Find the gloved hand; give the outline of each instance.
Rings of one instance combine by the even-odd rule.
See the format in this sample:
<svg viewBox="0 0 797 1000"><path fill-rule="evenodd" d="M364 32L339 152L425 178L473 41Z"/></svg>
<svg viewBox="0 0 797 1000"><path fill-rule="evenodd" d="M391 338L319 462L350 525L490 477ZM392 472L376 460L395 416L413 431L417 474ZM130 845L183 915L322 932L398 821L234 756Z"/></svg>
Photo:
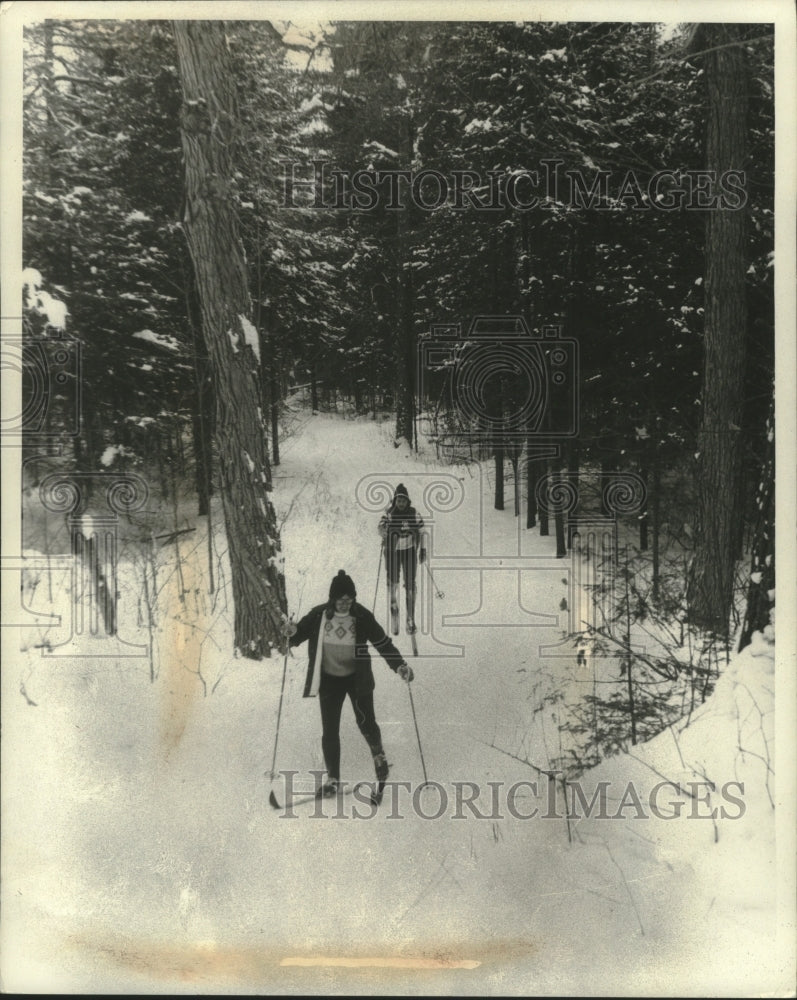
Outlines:
<svg viewBox="0 0 797 1000"><path fill-rule="evenodd" d="M414 674L412 669L407 663L401 663L397 669L397 672L400 677L409 683L414 679Z"/></svg>
<svg viewBox="0 0 797 1000"><path fill-rule="evenodd" d="M419 561L420 563L424 563L426 559L426 552L425 548L421 548L419 551Z"/></svg>
<svg viewBox="0 0 797 1000"><path fill-rule="evenodd" d="M297 631L297 627L295 623L290 619L286 619L283 623L281 627L281 631L284 636L290 637L294 635Z"/></svg>

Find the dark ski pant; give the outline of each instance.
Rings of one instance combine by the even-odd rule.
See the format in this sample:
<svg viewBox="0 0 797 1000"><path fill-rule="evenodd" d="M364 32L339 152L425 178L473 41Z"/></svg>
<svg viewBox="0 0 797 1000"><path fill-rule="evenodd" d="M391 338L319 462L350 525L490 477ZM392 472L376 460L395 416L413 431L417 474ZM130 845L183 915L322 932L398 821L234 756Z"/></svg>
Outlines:
<svg viewBox="0 0 797 1000"><path fill-rule="evenodd" d="M358 727L369 746L373 755L382 754L381 732L375 718L372 692L355 694L356 674L340 677L322 672L319 690L319 699L322 722L322 747L326 768L330 779L340 780L340 742L339 733L342 708L347 694L351 700Z"/></svg>
<svg viewBox="0 0 797 1000"><path fill-rule="evenodd" d="M416 572L416 561L417 555L415 545L407 549L396 549L388 551L386 563L388 582L392 585L398 585L400 576L403 576L405 589L409 592L413 592L415 588Z"/></svg>

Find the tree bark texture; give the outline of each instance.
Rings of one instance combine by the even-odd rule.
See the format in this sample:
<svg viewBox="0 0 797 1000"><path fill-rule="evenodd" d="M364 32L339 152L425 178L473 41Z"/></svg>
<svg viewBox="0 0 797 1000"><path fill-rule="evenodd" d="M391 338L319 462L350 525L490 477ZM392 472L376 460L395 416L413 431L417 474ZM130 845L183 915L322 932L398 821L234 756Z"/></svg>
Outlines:
<svg viewBox="0 0 797 1000"><path fill-rule="evenodd" d="M537 463L530 457L531 451L530 445L527 445L526 470L526 528L529 529L536 525L537 506L535 493L536 481L538 475L537 468Z"/></svg>
<svg viewBox="0 0 797 1000"><path fill-rule="evenodd" d="M415 406L415 372L416 354L413 313L413 278L409 261L410 253L406 226L399 211L397 224L400 230L397 284L399 291L398 314L398 330L394 346L395 378L396 439L404 439L414 448Z"/></svg>
<svg viewBox="0 0 797 1000"><path fill-rule="evenodd" d="M745 211L709 207L706 214L705 285L705 359L701 401L702 417L698 446L696 532L695 550L689 580L690 617L697 625L724 634L728 627L733 595L741 468L741 430L743 405L746 316L745 275ZM733 24L704 24L702 41L704 49L715 49L704 56L708 91L708 115L706 139L707 168L721 176L724 171L745 169L747 118L747 89L745 56L741 46L728 44L740 39L741 26Z"/></svg>
<svg viewBox="0 0 797 1000"><path fill-rule="evenodd" d="M568 555L565 535L564 514L560 506L558 504L555 509L554 516L556 544L556 558L564 558ZM554 473L554 488L557 494L559 494L563 478L561 468L557 467Z"/></svg>
<svg viewBox="0 0 797 1000"><path fill-rule="evenodd" d="M192 405L192 425L195 460L195 474L199 516L209 516L212 491L213 454L212 443L212 430L213 396L208 364L204 356L204 340L202 334L202 315L193 267L187 252L185 265L187 277L186 288L187 317L191 336L195 393Z"/></svg>
<svg viewBox="0 0 797 1000"><path fill-rule="evenodd" d="M243 655L256 659L271 655L271 645L279 643L281 614L286 608L284 577L279 563L280 539L270 495L272 486L265 417L259 404L257 335L252 321L246 266L232 195L236 125L234 91L223 21L174 21L182 91L181 131L185 165L185 215L183 223L199 289L203 334L212 369L216 410L215 431L220 481L232 577L235 647Z"/></svg>
<svg viewBox="0 0 797 1000"><path fill-rule="evenodd" d="M504 510L504 453L503 448L499 443L495 445L494 456L495 481L494 492L494 509L501 511Z"/></svg>
<svg viewBox="0 0 797 1000"><path fill-rule="evenodd" d="M770 613L774 606L775 572L775 415L774 393L767 422L767 440L757 493L757 521L752 547L752 563L746 610L738 650L744 649L751 641L753 632L762 631L770 624Z"/></svg>
<svg viewBox="0 0 797 1000"><path fill-rule="evenodd" d="M394 351L396 370L395 393L396 419L396 439L406 439L411 448L417 448L415 437L415 423L416 389L415 385L416 343L414 324L414 283L412 265L413 223L411 209L396 211L396 285L398 292L398 307L397 334ZM413 125L409 115L403 123L401 139L401 152L404 165L408 169L412 163Z"/></svg>

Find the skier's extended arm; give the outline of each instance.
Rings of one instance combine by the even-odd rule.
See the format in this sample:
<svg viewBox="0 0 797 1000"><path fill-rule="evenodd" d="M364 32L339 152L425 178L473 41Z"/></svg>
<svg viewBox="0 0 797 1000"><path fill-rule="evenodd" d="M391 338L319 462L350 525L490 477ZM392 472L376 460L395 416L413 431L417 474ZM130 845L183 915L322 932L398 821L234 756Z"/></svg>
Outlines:
<svg viewBox="0 0 797 1000"><path fill-rule="evenodd" d="M421 563L425 562L426 556L426 533L424 521L420 515L416 513L415 538L415 543L418 550L418 558Z"/></svg>
<svg viewBox="0 0 797 1000"><path fill-rule="evenodd" d="M407 664L400 652L373 616L369 612L366 617L366 637L392 669L396 672L405 680L409 681L413 680L414 674L411 667Z"/></svg>
<svg viewBox="0 0 797 1000"><path fill-rule="evenodd" d="M308 639L312 633L313 629L311 618L313 618L312 613L308 613L297 623L288 618L283 624L282 631L289 639L289 646L294 647L299 645Z"/></svg>

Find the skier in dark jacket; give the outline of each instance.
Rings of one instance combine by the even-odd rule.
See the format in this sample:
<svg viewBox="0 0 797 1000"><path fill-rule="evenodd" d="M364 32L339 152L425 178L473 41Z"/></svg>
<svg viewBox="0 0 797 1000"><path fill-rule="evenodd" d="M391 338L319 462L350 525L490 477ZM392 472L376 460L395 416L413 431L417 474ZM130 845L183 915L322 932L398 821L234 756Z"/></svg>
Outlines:
<svg viewBox="0 0 797 1000"><path fill-rule="evenodd" d="M342 707L347 695L351 700L357 724L371 750L380 791L387 777L388 767L382 744L381 732L375 717L373 695L375 684L368 647L369 641L396 673L408 682L414 680L412 670L368 609L356 602L356 588L351 578L341 569L331 582L328 602L314 607L297 623L287 622L283 629L292 648L308 640L309 663L304 692L305 698L319 694L322 724L322 745L327 775L321 794L335 795L340 777L340 743L339 730Z"/></svg>
<svg viewBox="0 0 797 1000"><path fill-rule="evenodd" d="M405 484L398 484L392 502L380 520L378 529L383 542L390 595L391 627L394 634L398 634L398 600L397 595L400 576L403 575L406 601L406 630L411 633L416 631L415 620L416 575L417 561L425 562L426 553L422 536L424 521L411 504Z"/></svg>

